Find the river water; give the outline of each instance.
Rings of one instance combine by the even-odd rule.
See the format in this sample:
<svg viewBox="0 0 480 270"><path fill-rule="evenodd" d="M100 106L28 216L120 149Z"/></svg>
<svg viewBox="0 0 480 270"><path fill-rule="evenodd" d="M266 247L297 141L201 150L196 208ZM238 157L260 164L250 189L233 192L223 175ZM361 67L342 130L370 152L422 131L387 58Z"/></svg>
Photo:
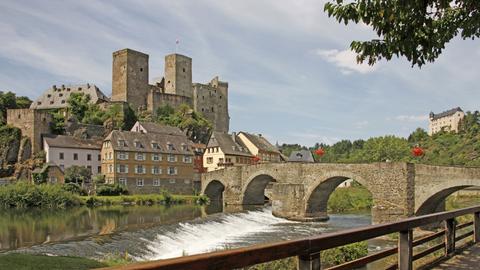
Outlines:
<svg viewBox="0 0 480 270"><path fill-rule="evenodd" d="M127 253L138 261L168 258L230 248L242 247L254 244L294 239L349 228L371 224L371 216L365 213L334 215L330 215L330 220L325 222L294 222L272 216L270 207L259 207L247 210L224 210L219 204L205 207L190 205L167 206L118 206L91 208L83 207L60 211L42 210L3 210L0 219L0 252L8 251L101 258L107 254ZM381 241L370 243L370 249L379 249L388 244Z"/></svg>

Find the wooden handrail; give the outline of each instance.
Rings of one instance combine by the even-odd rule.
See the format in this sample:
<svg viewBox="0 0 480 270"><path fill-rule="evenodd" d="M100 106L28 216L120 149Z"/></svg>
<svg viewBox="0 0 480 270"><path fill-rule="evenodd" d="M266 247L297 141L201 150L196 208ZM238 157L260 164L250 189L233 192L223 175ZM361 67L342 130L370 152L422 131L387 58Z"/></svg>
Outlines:
<svg viewBox="0 0 480 270"><path fill-rule="evenodd" d="M473 235L474 239L480 239L480 217L480 205L462 209L409 218L396 222L373 225L341 231L324 234L318 236L301 239L261 245L189 256L134 264L119 267L103 268L107 269L138 270L170 270L187 269L208 270L215 269L220 270L235 269L294 256L299 256L299 270L307 270L320 269L320 258L316 255L321 251L393 233L400 232L398 252L399 259L399 269L412 269L412 262L433 252L444 246L449 254L455 249L455 240ZM411 238L411 232L415 228L447 220L446 230L438 232L415 241ZM473 223L458 225L462 228L473 225L475 230L455 238L455 232L456 228L454 218L472 213L476 217ZM429 248L413 256L413 247L424 243L444 235L446 242ZM392 248L391 249L359 259L368 262L373 258L379 259L395 253ZM340 266L336 269L348 269ZM309 264L304 261L312 260Z"/></svg>

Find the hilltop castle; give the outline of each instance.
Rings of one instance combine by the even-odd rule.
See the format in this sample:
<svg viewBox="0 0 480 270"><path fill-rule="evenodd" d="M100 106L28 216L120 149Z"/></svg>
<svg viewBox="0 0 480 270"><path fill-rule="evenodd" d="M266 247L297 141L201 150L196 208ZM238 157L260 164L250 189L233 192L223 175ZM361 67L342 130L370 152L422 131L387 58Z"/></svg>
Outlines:
<svg viewBox="0 0 480 270"><path fill-rule="evenodd" d="M128 102L134 110L139 111L146 110L154 113L159 106L170 105L174 108L183 103L189 104L194 111L201 112L212 124L215 131L227 133L229 129L228 96L228 83L219 81L218 77L213 78L208 84L192 83L192 59L186 56L178 54L172 54L165 56L165 73L163 78L153 84L149 84L149 55L144 53L128 49L123 49L113 53L112 81L112 102Z"/></svg>

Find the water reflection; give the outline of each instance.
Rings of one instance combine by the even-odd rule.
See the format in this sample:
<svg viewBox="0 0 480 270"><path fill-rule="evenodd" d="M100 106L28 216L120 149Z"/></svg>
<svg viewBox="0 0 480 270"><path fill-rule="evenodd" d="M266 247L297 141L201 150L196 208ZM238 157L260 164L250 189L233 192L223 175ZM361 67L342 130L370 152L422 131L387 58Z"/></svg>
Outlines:
<svg viewBox="0 0 480 270"><path fill-rule="evenodd" d="M170 224L189 220L222 211L221 205L212 205L205 208L193 205L157 206L117 206L90 208L85 207L62 210L38 209L21 210L15 209L1 210L0 221L0 251L11 250L45 243L78 240L91 236L112 234L121 231L136 230L164 224Z"/></svg>

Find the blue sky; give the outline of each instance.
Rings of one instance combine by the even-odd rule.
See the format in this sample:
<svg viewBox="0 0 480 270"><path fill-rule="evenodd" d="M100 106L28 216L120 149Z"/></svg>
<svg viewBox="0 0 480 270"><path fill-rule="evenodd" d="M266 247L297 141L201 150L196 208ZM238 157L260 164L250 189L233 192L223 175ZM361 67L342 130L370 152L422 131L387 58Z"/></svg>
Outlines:
<svg viewBox="0 0 480 270"><path fill-rule="evenodd" d="M368 39L374 37L373 31L366 25L341 25L322 12L325 1L305 0L288 1L258 0L230 1L226 0L104 1L4 1L0 1L0 90L10 90L34 99L52 85L89 82L98 85L108 96L111 92L111 57L113 51L127 47L150 54L150 81L162 76L164 56L175 51L175 40L180 39L179 52L193 58L193 82L207 82L216 75L229 83L229 101L232 131L248 131L263 134L274 142L312 145L316 142L332 143L341 139L354 139L391 134L405 137L417 127L427 128L427 115L431 110L438 112L459 106L466 110L477 110L480 97L478 86L480 62L480 41L455 39L448 44L444 52L436 62L418 69L401 59L380 63L373 67L355 64L354 53L347 50L352 39Z"/></svg>

